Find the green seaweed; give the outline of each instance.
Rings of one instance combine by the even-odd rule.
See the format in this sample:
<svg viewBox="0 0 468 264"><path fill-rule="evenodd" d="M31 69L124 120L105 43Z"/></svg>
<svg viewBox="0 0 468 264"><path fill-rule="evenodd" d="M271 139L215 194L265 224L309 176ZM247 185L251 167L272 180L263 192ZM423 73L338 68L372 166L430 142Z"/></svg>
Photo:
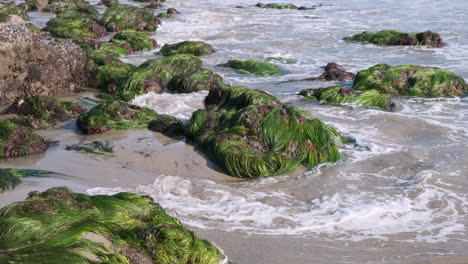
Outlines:
<svg viewBox="0 0 468 264"><path fill-rule="evenodd" d="M253 74L261 76L279 76L283 74L281 72L276 65L271 63L267 62L252 60L229 60L224 66L236 69L240 72L246 74Z"/></svg>
<svg viewBox="0 0 468 264"><path fill-rule="evenodd" d="M196 111L186 125L185 130L187 138L192 139L210 155L232 176L247 178L267 177L284 173L302 164L312 168L322 163L339 161L340 154L336 146L345 142L336 130L317 119L307 119L308 113L291 106L284 105L276 98L265 93L244 87L226 86L222 88L212 89L205 100L206 109Z"/></svg>
<svg viewBox="0 0 468 264"><path fill-rule="evenodd" d="M113 5L105 11L101 20L101 24L105 26L108 30L114 32L126 29L132 29L138 31L155 31L157 28L157 20L153 13L150 9L135 7L137 6L117 4L119 5Z"/></svg>
<svg viewBox="0 0 468 264"><path fill-rule="evenodd" d="M72 150L76 151L89 153L93 154L108 155L113 152L113 150L114 146L108 141L103 141L98 140L88 143L82 143L70 145L66 147L66 150Z"/></svg>
<svg viewBox="0 0 468 264"><path fill-rule="evenodd" d="M441 39L439 34L429 31L417 33L405 33L397 31L391 30L383 30L378 32L374 33L367 31L348 37L344 38L345 41L360 42L369 44L384 45L389 45L393 46L404 45L411 46L420 45L436 47L441 47L446 43L443 43Z"/></svg>
<svg viewBox="0 0 468 264"><path fill-rule="evenodd" d="M142 32L138 32L134 30L130 29L125 29L127 30L122 30L118 32L114 35L113 40L119 40L126 41L134 51L147 51L151 50L156 47L156 42L152 39L150 38L151 34L150 33Z"/></svg>
<svg viewBox="0 0 468 264"><path fill-rule="evenodd" d="M424 97L432 97L455 96L468 92L468 87L463 78L454 74L453 72L446 70L437 68L412 65L408 65L392 66L384 64L379 64L358 73L353 85L353 90L363 91L375 89L384 94L400 95Z"/></svg>
<svg viewBox="0 0 468 264"><path fill-rule="evenodd" d="M10 15L16 15L20 17L24 20L29 20L29 17L27 11L28 7L24 4L25 3L17 5L13 2L9 2L11 3L7 3L0 8L0 21L5 21L9 14ZM2 17L4 18L2 20L1 16Z"/></svg>
<svg viewBox="0 0 468 264"><path fill-rule="evenodd" d="M184 41L173 44L166 44L161 48L160 53L165 56L168 56L178 54L191 54L197 56L203 56L211 54L215 51L214 50L212 46L206 43L199 41Z"/></svg>
<svg viewBox="0 0 468 264"><path fill-rule="evenodd" d="M98 30L101 26L97 22L94 17L88 14L83 14L73 10L68 11L60 13L54 18L50 19L47 23L47 29L51 34L52 36L60 38L68 38L74 40L81 41L85 39L92 39L100 36L106 33Z"/></svg>
<svg viewBox="0 0 468 264"><path fill-rule="evenodd" d="M104 102L94 107L88 112L80 115L77 121L78 128L85 134L96 134L105 132L111 129L127 130L128 129L147 129L149 122L157 118L158 114L152 110L147 108L140 108L126 103L122 101L104 101Z"/></svg>
<svg viewBox="0 0 468 264"><path fill-rule="evenodd" d="M47 145L45 141L41 136L37 135L33 129L19 125L15 123L11 120L2 120L0 123L0 159L4 158L24 156L28 155L42 152L47 149Z"/></svg>
<svg viewBox="0 0 468 264"><path fill-rule="evenodd" d="M199 239L194 233L188 230L176 219L166 214L164 209L147 197L142 197L135 194L121 193L111 196L91 196L75 193L65 187L56 187L41 193L37 192L31 194L27 200L10 204L0 210L0 262L11 263L47 263L51 264L76 263L90 264L99 263L128 264L132 263L185 264L218 264L223 257L220 251L208 241Z"/></svg>
<svg viewBox="0 0 468 264"><path fill-rule="evenodd" d="M5 168L0 168L0 193L5 191L12 190L18 185L22 183L22 178L31 177L42 177L46 175L51 174L52 172L40 170L28 169Z"/></svg>
<svg viewBox="0 0 468 264"><path fill-rule="evenodd" d="M181 136L184 134L184 130L183 125L181 121L174 117L169 115L162 114L157 116L154 120L150 122L148 128L153 131L162 133L168 136Z"/></svg>
<svg viewBox="0 0 468 264"><path fill-rule="evenodd" d="M188 93L195 92L203 90L209 90L213 88L221 87L223 84L223 79L219 74L214 74L212 70L203 68L201 68L193 73L186 75L182 75L174 77L168 85L168 90L177 93Z"/></svg>

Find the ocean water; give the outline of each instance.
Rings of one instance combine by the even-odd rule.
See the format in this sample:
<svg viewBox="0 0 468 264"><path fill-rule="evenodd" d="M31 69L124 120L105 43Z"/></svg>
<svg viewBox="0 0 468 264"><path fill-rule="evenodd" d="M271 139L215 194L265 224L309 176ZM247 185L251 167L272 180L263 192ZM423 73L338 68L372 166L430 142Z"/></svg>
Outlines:
<svg viewBox="0 0 468 264"><path fill-rule="evenodd" d="M285 176L233 184L218 183L210 180L188 179L173 175L159 175L153 184L130 188L97 188L87 191L93 194L109 194L125 190L149 195L190 226L255 235L275 235L306 238L310 241L320 243L327 241L339 253L344 241L349 248L366 248L371 251L374 246L379 248L379 255L362 259L349 253L348 259L324 255L319 258L330 263L420 263L428 263L436 255L448 263L464 255L468 264L468 256L465 250L468 244L468 98L423 99L419 98L397 98L397 112L391 113L368 109L356 105L332 106L303 100L296 93L302 89L329 86L335 83L302 81L286 82L320 75L326 62L337 62L349 70L356 72L380 63L395 65L413 64L446 68L468 79L468 4L462 1L449 0L441 1L415 0L388 1L340 0L315 2L307 1L289 1L297 5L323 5L311 11L261 9L253 7L256 1L186 1L167 1L167 6L175 7L182 13L174 19L164 20L155 37L160 45L186 40L202 40L216 47L216 54L202 58L205 66L222 75L229 84L247 86L268 91L285 102L306 110L355 140L356 144L344 147L345 158L335 164L327 164L298 176ZM343 42L342 38L365 30L376 31L390 29L410 32L432 30L440 33L448 45L439 49L420 47L386 47ZM201 92L191 95L146 94L133 100L134 104L150 107L161 112L173 114L184 120L201 104ZM242 74L218 65L230 59L264 59L276 56L295 59L295 64L278 63L285 75L278 77L260 77ZM403 253L404 244L417 247L412 251ZM322 263L313 258L310 263ZM247 8L234 8L240 4ZM167 104L171 97L175 103ZM142 59L136 56L135 63Z"/></svg>
<svg viewBox="0 0 468 264"><path fill-rule="evenodd" d="M357 72L379 63L395 65L411 64L440 67L451 70L468 80L468 2L457 0L373 0L286 1L299 5L323 5L310 11L261 9L252 6L259 1L168 0L164 6L177 8L182 13L171 19L165 19L154 37L160 45L186 40L200 40L215 46L216 53L202 58L204 65L224 77L226 83L266 90L284 102L309 111L356 142L341 149L344 159L334 164L326 164L300 175L287 175L245 182L228 183L211 179L193 179L176 175L155 175L154 183L131 187L105 188L97 186L86 191L91 194L110 194L127 191L148 195L187 225L200 230L226 232L228 238L240 235L252 240L270 238L285 251L266 250L275 258L266 262L263 255L227 249L225 242L224 249L234 255L233 261L240 264L283 263L468 263L468 117L468 97L439 99L397 98L397 111L390 113L353 105L337 106L302 100L297 94L302 89L336 85L332 82L310 81L286 82L320 75L328 62L337 62L350 71ZM441 34L447 46L437 49L422 47L386 47L343 42L342 38L365 30L376 31L384 29L393 29L407 32L432 30ZM175 95L151 93L135 98L131 103L152 108L160 113L171 114L184 121L188 120L192 112L202 107L206 91L192 94ZM218 66L230 59L264 59L277 56L295 59L296 63L277 63L285 75L278 77L262 77L241 74L234 70ZM155 50L123 58L127 62L137 64L158 56ZM299 247L286 247L286 241L306 241ZM35 21L40 24L47 16L34 13ZM316 251L319 247L328 249Z"/></svg>

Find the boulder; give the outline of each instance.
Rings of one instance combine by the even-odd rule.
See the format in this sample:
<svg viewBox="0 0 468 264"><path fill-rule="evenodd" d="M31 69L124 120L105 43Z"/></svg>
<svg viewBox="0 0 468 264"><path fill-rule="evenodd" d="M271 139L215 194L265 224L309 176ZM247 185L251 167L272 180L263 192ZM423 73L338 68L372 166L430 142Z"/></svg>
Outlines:
<svg viewBox="0 0 468 264"><path fill-rule="evenodd" d="M279 76L283 74L281 72L275 64L267 62L252 60L230 60L225 64L221 65L239 70L240 73L247 74L252 74L262 76Z"/></svg>
<svg viewBox="0 0 468 264"><path fill-rule="evenodd" d="M197 56L211 55L214 51L214 48L210 45L206 43L199 41L182 41L184 42L180 42L173 44L166 44L161 48L160 53L165 56L168 56L178 54L191 54Z"/></svg>
<svg viewBox="0 0 468 264"><path fill-rule="evenodd" d="M402 45L407 46L428 46L438 48L444 46L445 44L442 40L439 34L431 31L427 31L418 33L405 33L392 30L384 30L374 33L368 31L348 37L344 38L345 41L360 42L370 44L382 45L395 46L400 46Z"/></svg>
<svg viewBox="0 0 468 264"><path fill-rule="evenodd" d="M25 156L38 153L44 152L47 148L47 144L45 140L40 136L35 133L33 129L19 125L15 123L10 120L4 120L0 122L0 159L5 158Z"/></svg>
<svg viewBox="0 0 468 264"><path fill-rule="evenodd" d="M351 72L347 72L342 66L336 63L332 62L327 64L324 68L325 72L321 75L319 77L307 79L310 80L315 80L334 81L351 81L355 78L355 74Z"/></svg>
<svg viewBox="0 0 468 264"><path fill-rule="evenodd" d="M142 32L138 32L134 30L130 29L126 29L128 30L123 30L116 33L113 38L113 41L118 40L124 41L127 42L132 49L132 52L139 51L148 51L153 49L157 47L157 41L149 37L152 35L150 33Z"/></svg>
<svg viewBox="0 0 468 264"><path fill-rule="evenodd" d="M173 78L169 83L167 89L175 93L187 93L196 92L204 90L208 90L221 87L223 84L223 78L219 75L214 73L209 69L201 68L196 71L192 73L185 75L180 75Z"/></svg>
<svg viewBox="0 0 468 264"><path fill-rule="evenodd" d="M46 30L50 32L52 36L60 38L66 38L71 39L77 41L85 41L89 39L99 38L107 35L107 29L98 23L96 18L91 15L87 14L83 14L76 11L69 11L67 12L62 12L57 15L57 17L50 19L47 23Z"/></svg>
<svg viewBox="0 0 468 264"><path fill-rule="evenodd" d="M183 136L184 134L184 130L182 122L173 116L161 114L157 116L155 120L151 121L148 126L149 130L157 132L162 133L168 136Z"/></svg>
<svg viewBox="0 0 468 264"><path fill-rule="evenodd" d="M101 20L101 24L105 26L108 30L114 32L126 29L132 29L138 31L155 31L160 21L154 16L153 12L149 9L136 7L137 6L117 4L119 5L113 5L107 9L103 16Z"/></svg>
<svg viewBox="0 0 468 264"><path fill-rule="evenodd" d="M310 119L306 112L294 107L283 104L276 98L264 92L243 87L224 86L226 87L211 89L205 100L205 109L195 111L186 125L185 132L187 138L193 140L223 168L232 176L246 178L255 178L271 176L285 173L302 164L310 168L326 162L337 162L341 156L337 147L345 142L344 138L333 128L316 119Z"/></svg>
<svg viewBox="0 0 468 264"><path fill-rule="evenodd" d="M357 74L353 85L353 89L359 91L365 91L373 89L385 94L409 96L428 97L441 97L461 95L468 92L468 87L463 78L450 71L438 68L430 67L425 67L414 65L408 65L392 66L384 64L379 64Z"/></svg>
<svg viewBox="0 0 468 264"><path fill-rule="evenodd" d="M2 7L0 9L0 23L3 21L7 20L8 15L16 15L20 17L24 20L29 20L29 17L27 13L28 8L24 3L22 4L17 5L13 2L9 2L11 3L7 3Z"/></svg>
<svg viewBox="0 0 468 264"><path fill-rule="evenodd" d="M161 264L177 263L184 264L196 263L201 264L220 264L224 257L218 249L208 241L200 239L197 235L184 227L179 220L168 215L163 208L150 198L128 193L121 193L110 196L101 195L93 196L76 193L65 187L57 187L41 192L31 192L26 200L8 205L0 210L0 251L0 263L43 263L58 264L66 263Z"/></svg>
<svg viewBox="0 0 468 264"><path fill-rule="evenodd" d="M77 45L67 41L61 42L47 42L40 40L38 35L32 32L23 24L0 23L0 72L0 102L4 104L13 102L17 97L24 98L36 95L67 95L77 91L87 83L89 77L86 53Z"/></svg>
<svg viewBox="0 0 468 264"><path fill-rule="evenodd" d="M166 12L167 13L160 13L156 16L159 18L172 18L176 15L180 13L174 8L168 8Z"/></svg>

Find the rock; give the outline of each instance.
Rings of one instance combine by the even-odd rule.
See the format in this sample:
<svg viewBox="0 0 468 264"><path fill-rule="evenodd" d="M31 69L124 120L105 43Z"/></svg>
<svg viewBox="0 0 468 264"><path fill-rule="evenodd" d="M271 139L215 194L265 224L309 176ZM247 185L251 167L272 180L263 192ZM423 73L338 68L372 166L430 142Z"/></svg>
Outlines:
<svg viewBox="0 0 468 264"><path fill-rule="evenodd" d="M99 13L95 7L91 5L85 0L49 0L47 6L39 11L48 12L53 12L58 14L62 13L71 12L89 15L95 19L99 18Z"/></svg>
<svg viewBox="0 0 468 264"><path fill-rule="evenodd" d="M103 263L124 264L137 263L141 264L162 263L186 263L209 264L220 263L224 257L220 251L208 241L198 238L196 234L185 228L179 220L168 215L161 206L153 202L151 198L129 193L121 193L110 196L99 195L93 196L78 193L74 193L66 187L57 187L41 192L31 192L26 200L8 205L0 210L0 237L2 252L0 256L0 262L5 263L13 262L22 263Z"/></svg>
<svg viewBox="0 0 468 264"><path fill-rule="evenodd" d="M41 177L52 173L52 172L40 170L25 169L5 168L0 168L0 193L10 190L12 190L18 185L22 183L22 178L31 177ZM1 255L0 258L1 260Z"/></svg>
<svg viewBox="0 0 468 264"><path fill-rule="evenodd" d="M145 8L156 9L162 8L163 6L160 2L156 1L150 1L150 4L146 6L145 7Z"/></svg>
<svg viewBox="0 0 468 264"><path fill-rule="evenodd" d="M49 2L49 0L26 0L26 2L25 2L28 7L28 11L41 11L44 9L45 9Z"/></svg>
<svg viewBox="0 0 468 264"><path fill-rule="evenodd" d="M77 45L67 41L63 42L45 42L39 39L37 34L32 33L24 24L16 24L0 23L0 72L0 102L4 104L13 102L17 97L24 98L36 95L49 95L54 96L63 95L67 95L77 91L87 83L89 77L86 53Z"/></svg>
<svg viewBox="0 0 468 264"><path fill-rule="evenodd" d="M68 38L74 40L83 41L89 39L99 38L107 35L107 31L105 27L101 26L93 16L86 14L82 14L75 11L70 12L66 12L60 13L54 18L50 19L47 23L47 27L46 29L50 32L52 36L60 38Z"/></svg>
<svg viewBox="0 0 468 264"><path fill-rule="evenodd" d="M447 70L431 67L426 67L411 65L392 66L384 64L379 64L357 74L353 85L353 89L359 91L366 91L371 89L375 89L382 93L386 94L423 97L439 97L460 95L468 92L468 87L463 78Z"/></svg>
<svg viewBox="0 0 468 264"><path fill-rule="evenodd" d="M325 72L321 75L319 77L307 79L308 80L316 80L335 81L351 81L355 78L355 74L351 72L346 72L344 68L340 65L336 64L338 63L331 62L326 65L324 69L325 69Z"/></svg>
<svg viewBox="0 0 468 264"><path fill-rule="evenodd" d="M110 6L118 5L119 3L119 1L117 0L102 0L97 4L99 5L103 5L107 7L112 7Z"/></svg>
<svg viewBox="0 0 468 264"><path fill-rule="evenodd" d="M185 130L187 138L192 139L223 168L232 176L246 178L256 178L277 175L287 172L302 164L310 168L326 162L337 162L341 157L337 147L345 141L336 130L317 119L308 119L304 112L294 107L283 104L276 98L264 92L242 87L225 86L211 90L205 100L205 109L196 111L186 125Z"/></svg>
<svg viewBox="0 0 468 264"><path fill-rule="evenodd" d="M25 22L20 16L16 15L9 15L4 17L6 18L3 21L3 23L0 19L0 23L1 23L5 24L2 26L8 25L6 24L13 25L28 25L30 24L25 24Z"/></svg>
<svg viewBox="0 0 468 264"><path fill-rule="evenodd" d="M132 72L124 86L121 88L119 93L121 97L129 100L134 98L137 95L144 94L151 91L157 93L168 87L171 81L175 78L182 78L185 76L193 73L200 69L202 65L202 61L198 58L189 54L179 54L157 59L148 60Z"/></svg>
<svg viewBox="0 0 468 264"><path fill-rule="evenodd" d="M203 68L201 68L194 72L190 74L177 76L171 80L167 88L171 91L175 93L189 93L196 92L204 90L209 90L213 88L217 88L223 86L223 79L219 74L214 74L212 70Z"/></svg>
<svg viewBox="0 0 468 264"><path fill-rule="evenodd" d="M358 92L345 88L341 86L332 86L332 87L312 89L308 89L302 90L299 94L303 96L309 100L319 100L326 103L333 104L338 104L353 103L360 104L366 107L372 108L376 108L388 111L395 111L395 104L391 98L387 95L382 94L375 90L371 90L364 92Z"/></svg>
<svg viewBox="0 0 468 264"><path fill-rule="evenodd" d="M439 34L431 31L427 31L418 33L406 33L390 30L383 30L376 33L365 31L363 33L357 34L353 36L344 38L345 41L359 42L371 44L381 45L398 46L402 45L409 46L417 46L415 45L430 46L436 48L444 46L445 44L442 40Z"/></svg>
<svg viewBox="0 0 468 264"><path fill-rule="evenodd" d="M159 18L173 18L176 14L180 14L179 13L175 8L170 8L168 9L167 9L166 13L160 13L156 16Z"/></svg>
<svg viewBox="0 0 468 264"><path fill-rule="evenodd" d="M173 44L166 44L161 48L160 53L165 56L168 56L178 54L191 54L196 56L200 56L209 55L213 53L214 53L214 48L210 45L200 41L182 41L184 42L180 42Z"/></svg>
<svg viewBox="0 0 468 264"><path fill-rule="evenodd" d="M10 120L4 120L0 122L0 158L6 158L24 156L44 152L47 148L47 144L45 140L40 136L35 133L33 129L22 126L16 124Z"/></svg>
<svg viewBox="0 0 468 264"><path fill-rule="evenodd" d="M122 101L107 101L94 107L89 112L80 115L77 121L77 125L81 132L88 135L91 134L96 134L103 133L111 129L117 129L121 130L132 129L146 129L151 121L157 118L158 114L152 110L147 108L140 108L126 103Z"/></svg>
<svg viewBox="0 0 468 264"><path fill-rule="evenodd" d="M162 133L168 136L183 136L184 134L184 130L182 122L176 118L172 116L168 115L161 115L163 114L156 116L156 119L150 122L148 128L153 131L157 132Z"/></svg>
<svg viewBox="0 0 468 264"><path fill-rule="evenodd" d="M114 35L113 40L120 40L125 41L129 44L132 49L133 53L135 51L148 51L153 49L157 47L157 41L149 37L152 35L150 33L142 32L138 32L134 30L130 29L126 29L128 30L123 30L118 32Z"/></svg>
<svg viewBox="0 0 468 264"><path fill-rule="evenodd" d="M225 64L220 66L224 66L236 69L240 72L244 74L253 74L261 76L279 76L283 74L281 72L275 64L267 62L252 60L244 60L246 61L238 60L230 60Z"/></svg>
<svg viewBox="0 0 468 264"><path fill-rule="evenodd" d="M95 71L93 76L95 81L93 87L99 88L108 93L114 94L118 92L118 88L123 86L127 81L132 72L136 67L130 64L124 63L120 61L114 61L97 67Z"/></svg>
<svg viewBox="0 0 468 264"><path fill-rule="evenodd" d="M157 25L161 23L153 14L151 10L134 6L128 5L124 5L120 4L118 5L114 5L107 9L102 18L101 23L110 31L114 32L126 29L132 29L138 31L154 31L157 29Z"/></svg>
<svg viewBox="0 0 468 264"><path fill-rule="evenodd" d="M264 4L260 3L258 3L254 6L261 8L281 9L287 9L306 10L310 10L315 9L314 7L310 7L302 6L299 7L292 4L284 4L284 5L273 3Z"/></svg>
<svg viewBox="0 0 468 264"><path fill-rule="evenodd" d="M28 17L27 11L28 7L24 4L21 4L17 5L13 2L11 2L4 5L4 6L0 8L0 23L6 20L9 14L10 15L16 15L20 17L24 20L29 20L29 15Z"/></svg>
<svg viewBox="0 0 468 264"><path fill-rule="evenodd" d="M10 114L16 114L22 116L30 116L39 121L47 123L50 126L54 126L61 122L63 122L76 117L86 110L77 103L71 102L61 101L56 98L48 96L34 96L26 99L17 99L11 106L6 109L5 113Z"/></svg>

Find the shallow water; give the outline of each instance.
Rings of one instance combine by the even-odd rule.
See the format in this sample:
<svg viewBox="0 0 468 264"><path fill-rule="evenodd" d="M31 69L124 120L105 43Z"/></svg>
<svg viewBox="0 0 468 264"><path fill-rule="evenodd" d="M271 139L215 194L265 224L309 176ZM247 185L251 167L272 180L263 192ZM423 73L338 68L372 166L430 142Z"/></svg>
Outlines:
<svg viewBox="0 0 468 264"><path fill-rule="evenodd" d="M268 91L283 101L308 111L356 141L342 150L346 158L335 164L328 164L299 175L277 177L247 182L229 182L213 175L164 174L150 166L144 169L152 172L150 183L134 187L126 184L98 185L87 190L92 194L110 194L121 191L130 191L151 196L185 223L220 245L234 262L241 264L272 263L468 263L468 233L468 98L429 99L397 98L397 111L393 113L367 109L356 105L334 106L301 100L296 94L300 89L333 85L326 82L283 82L289 80L318 76L327 62L334 61L355 72L380 63L434 66L449 69L468 80L468 5L462 1L452 0L438 1L416 0L387 1L345 0L320 1L325 5L309 11L261 9L252 6L258 1L237 0L215 1L186 0L182 1L169 0L165 6L176 8L182 13L175 18L164 20L155 37L160 45L186 40L202 40L216 47L216 54L202 58L206 66L223 75L227 83L247 86ZM343 37L366 30L376 31L382 29L392 29L404 31L423 31L429 29L440 33L448 45L439 49L416 47L383 47L342 42ZM206 92L186 95L149 94L136 98L132 103L153 108L159 112L174 115L184 121L190 117L190 113L200 107ZM284 76L267 78L245 75L217 65L231 59L264 59L274 56L297 59L297 64L279 64ZM151 51L124 59L137 64L155 56ZM141 167L126 168L128 175L141 175ZM289 1L297 5L311 6L319 2ZM245 9L234 8L243 4Z"/></svg>

